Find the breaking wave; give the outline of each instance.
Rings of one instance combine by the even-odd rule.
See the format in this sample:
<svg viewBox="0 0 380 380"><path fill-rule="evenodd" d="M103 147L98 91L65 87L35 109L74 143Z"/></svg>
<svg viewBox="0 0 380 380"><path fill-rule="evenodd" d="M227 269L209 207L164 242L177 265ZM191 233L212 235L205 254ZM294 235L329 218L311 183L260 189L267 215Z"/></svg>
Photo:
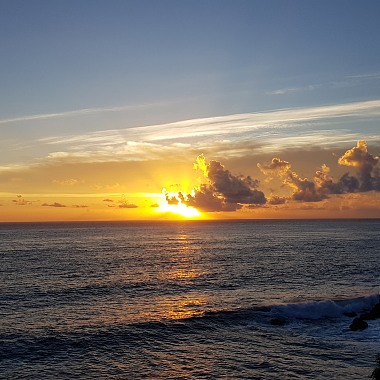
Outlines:
<svg viewBox="0 0 380 380"><path fill-rule="evenodd" d="M380 296L379 294L344 300L326 300L298 303L292 303L272 306L270 311L272 315L279 316L290 319L310 319L314 320L328 318L337 318L354 313L358 314L371 309L374 305L380 301Z"/></svg>

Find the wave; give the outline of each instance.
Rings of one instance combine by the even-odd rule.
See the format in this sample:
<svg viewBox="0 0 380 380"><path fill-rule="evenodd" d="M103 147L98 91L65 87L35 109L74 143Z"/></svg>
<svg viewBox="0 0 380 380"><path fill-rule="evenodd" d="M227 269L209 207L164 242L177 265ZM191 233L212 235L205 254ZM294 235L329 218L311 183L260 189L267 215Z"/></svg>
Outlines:
<svg viewBox="0 0 380 380"><path fill-rule="evenodd" d="M254 324L264 325L270 325L274 318L279 318L287 321L296 320L316 320L336 318L348 318L349 313L359 314L369 310L380 301L380 294L373 294L368 296L342 300L327 300L259 306L242 309L208 311L201 315L180 319L171 319L121 324L110 326L99 325L77 331L66 332L52 331L41 331L40 333L18 332L0 334L0 364L3 359L14 360L27 359L33 360L37 357L49 357L53 352L55 356L65 356L71 352L82 353L91 350L118 347L146 345L169 343L175 344L183 335L203 334L212 331L223 333L227 329Z"/></svg>
<svg viewBox="0 0 380 380"><path fill-rule="evenodd" d="M353 298L349 299L309 301L294 303L275 304L263 306L255 306L251 308L230 310L225 310L206 312L202 315L188 318L188 320L206 323L219 323L228 324L253 322L266 323L276 320L281 324L296 320L317 320L328 319L351 318L362 313L370 311L380 300L380 294L374 294L366 296Z"/></svg>
<svg viewBox="0 0 380 380"><path fill-rule="evenodd" d="M359 314L363 312L368 311L377 303L380 302L380 295L376 294L368 296L342 300L326 300L298 303L293 303L277 305L272 306L270 311L273 316L286 318L287 319L308 319L315 320L329 318L339 318L343 316L350 316L354 314Z"/></svg>

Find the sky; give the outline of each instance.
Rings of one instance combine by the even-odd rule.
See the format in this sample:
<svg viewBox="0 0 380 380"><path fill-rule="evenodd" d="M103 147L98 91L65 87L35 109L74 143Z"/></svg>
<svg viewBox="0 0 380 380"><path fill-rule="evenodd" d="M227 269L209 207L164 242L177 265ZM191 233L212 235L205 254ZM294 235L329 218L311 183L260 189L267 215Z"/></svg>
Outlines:
<svg viewBox="0 0 380 380"><path fill-rule="evenodd" d="M380 2L376 0L325 0L315 1L293 0L110 0L1 0L0 5L0 221L137 220L192 218L200 219L327 218L380 218L380 46L377 39L380 34Z"/></svg>

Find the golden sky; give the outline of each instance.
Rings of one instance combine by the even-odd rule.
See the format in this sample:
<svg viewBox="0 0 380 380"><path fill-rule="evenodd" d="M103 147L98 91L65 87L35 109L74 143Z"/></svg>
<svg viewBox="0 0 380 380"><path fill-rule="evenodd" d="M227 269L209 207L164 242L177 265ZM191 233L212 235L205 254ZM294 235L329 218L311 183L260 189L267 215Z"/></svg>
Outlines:
<svg viewBox="0 0 380 380"><path fill-rule="evenodd" d="M363 218L380 216L380 195L379 158L371 153L365 141L360 140L345 149L341 147L300 146L296 149L283 148L273 155L261 150L244 155L226 154L223 160L215 150L218 160L202 153L192 159L193 150L178 146L176 155L171 149L160 154L162 158L141 160L101 160L92 162L76 157L48 158L37 163L3 168L0 175L3 191L0 195L1 221L124 220L193 219L278 218ZM379 151L379 146L375 144L372 151Z"/></svg>
<svg viewBox="0 0 380 380"><path fill-rule="evenodd" d="M329 218L380 217L379 195L380 115L380 45L374 36L380 35L379 2L332 2L276 1L132 1L100 2L69 0L54 2L36 0L23 2L2 1L0 16L0 43L2 56L0 70L0 221L118 220L196 218L207 219L230 218Z"/></svg>

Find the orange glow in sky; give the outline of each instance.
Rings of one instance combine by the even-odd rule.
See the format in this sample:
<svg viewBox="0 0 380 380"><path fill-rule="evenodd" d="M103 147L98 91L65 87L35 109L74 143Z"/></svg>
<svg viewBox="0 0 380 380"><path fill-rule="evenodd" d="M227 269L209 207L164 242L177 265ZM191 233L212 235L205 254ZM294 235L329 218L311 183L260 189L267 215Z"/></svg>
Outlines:
<svg viewBox="0 0 380 380"><path fill-rule="evenodd" d="M163 199L159 202L159 206L156 211L160 213L170 213L175 215L179 215L185 218L196 218L201 216L201 214L196 208L189 206L187 206L180 201L182 200L178 200L178 203L174 204L169 204L164 195L163 193ZM171 192L167 194L171 197L176 197L178 193L176 193Z"/></svg>

